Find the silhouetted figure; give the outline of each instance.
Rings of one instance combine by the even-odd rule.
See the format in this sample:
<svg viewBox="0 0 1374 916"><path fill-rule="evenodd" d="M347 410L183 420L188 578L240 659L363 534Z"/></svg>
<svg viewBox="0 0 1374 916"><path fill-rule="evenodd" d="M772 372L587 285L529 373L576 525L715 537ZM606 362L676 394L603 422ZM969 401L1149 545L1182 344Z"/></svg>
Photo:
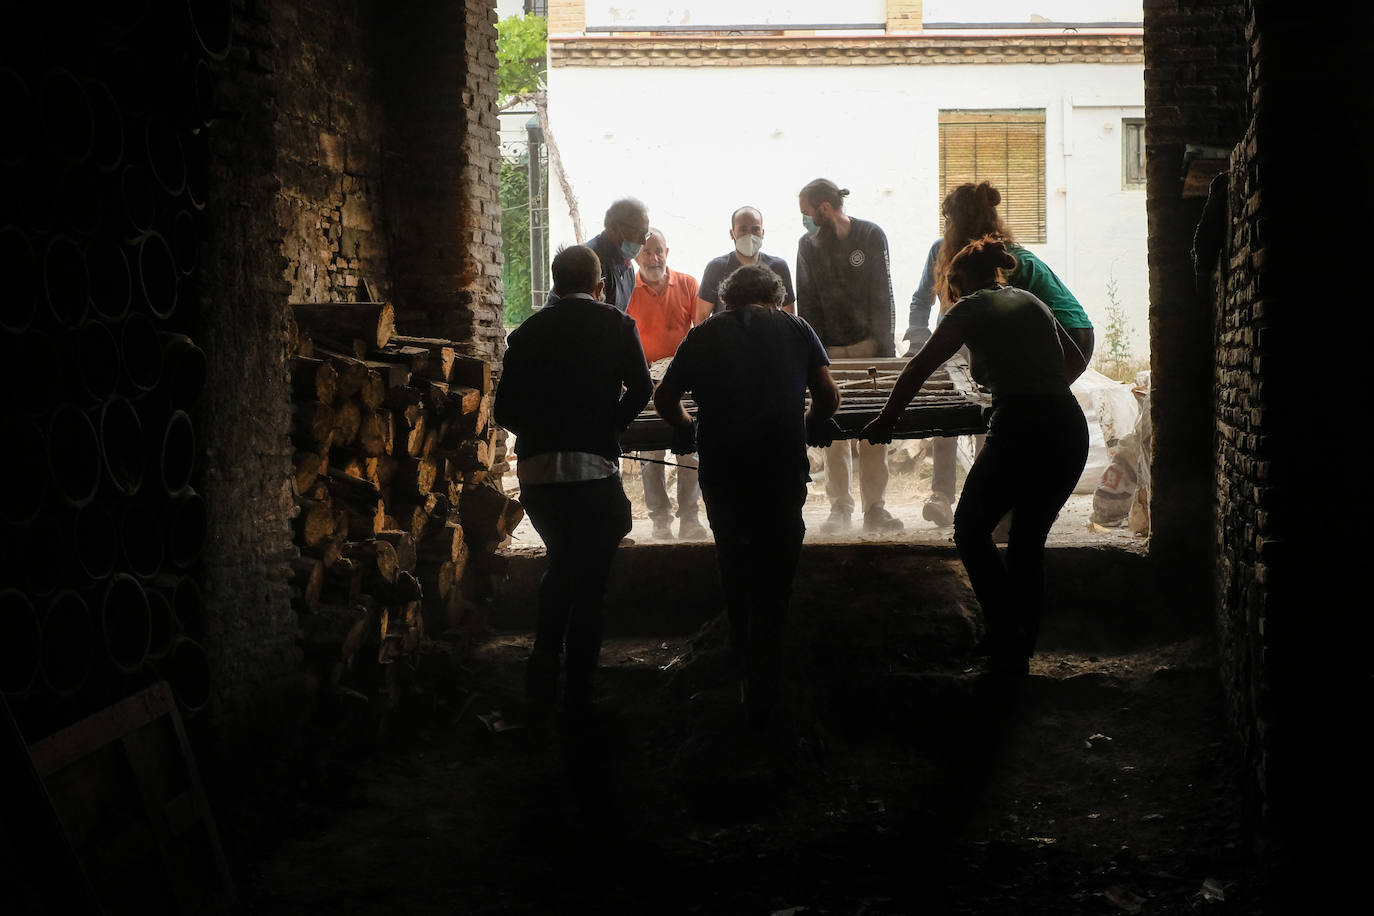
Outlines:
<svg viewBox="0 0 1374 916"><path fill-rule="evenodd" d="M687 333L654 396L655 408L679 432L673 452L698 451L700 483L716 547L730 627L731 653L738 665L743 697L751 724L764 726L772 720L779 698L786 614L805 529L802 513L809 473L806 444L827 444L831 418L840 396L827 368L829 361L817 335L805 321L781 310L786 293L781 279L767 267L755 265L737 268L719 287L726 310ZM696 433L680 398L690 390L698 408ZM803 409L806 390L813 396L810 410Z"/></svg>
<svg viewBox="0 0 1374 916"><path fill-rule="evenodd" d="M622 537L631 530L631 510L619 477L619 436L649 400L652 384L634 320L600 300L605 287L598 258L588 246L561 249L551 264L555 299L511 333L495 402L495 419L514 434L521 502L547 548L548 568L540 584L537 631L527 669L526 694L534 715L548 712L555 702L561 656L566 652L564 709L574 720L590 711L602 633L602 601L612 559Z"/></svg>
<svg viewBox="0 0 1374 916"><path fill-rule="evenodd" d="M924 346L901 373L882 412L861 433L875 444L891 441L894 424L926 379L964 344L971 350L973 375L992 391L994 401L986 442L969 473L954 518L955 542L985 617L990 670L1000 673L1025 675L1038 633L1044 593L1043 550L1048 532L1082 472L1087 452L1087 424L1068 383L1083 371L1085 359L1046 304L1027 291L1005 285L1006 274L1017 269L1017 262L1000 239L989 235L964 247L953 259L948 270L948 288L955 301ZM993 542L992 532L1006 512L1013 511L1005 562Z"/></svg>

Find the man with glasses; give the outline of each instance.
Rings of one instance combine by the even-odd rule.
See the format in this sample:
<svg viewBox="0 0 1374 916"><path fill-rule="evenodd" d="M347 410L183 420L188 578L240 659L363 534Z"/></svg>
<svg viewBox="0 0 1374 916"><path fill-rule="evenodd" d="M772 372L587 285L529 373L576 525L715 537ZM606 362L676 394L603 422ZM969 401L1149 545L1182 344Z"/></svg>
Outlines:
<svg viewBox="0 0 1374 916"><path fill-rule="evenodd" d="M637 256L648 239L650 230L649 217L646 206L637 199L627 197L614 201L605 213L603 231L588 241L587 245L597 254L602 266L602 277L605 282L604 302L626 313L635 287L635 274L630 262Z"/></svg>

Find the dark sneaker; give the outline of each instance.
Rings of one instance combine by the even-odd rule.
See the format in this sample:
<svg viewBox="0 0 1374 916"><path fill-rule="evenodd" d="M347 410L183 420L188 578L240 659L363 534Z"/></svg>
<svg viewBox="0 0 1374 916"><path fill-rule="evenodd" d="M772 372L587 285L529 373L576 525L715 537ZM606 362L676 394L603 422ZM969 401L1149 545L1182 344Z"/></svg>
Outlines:
<svg viewBox="0 0 1374 916"><path fill-rule="evenodd" d="M821 530L826 533L834 533L847 530L851 527L851 518L850 513L836 509L832 509L828 518L821 526Z"/></svg>
<svg viewBox="0 0 1374 916"><path fill-rule="evenodd" d="M904 527L903 523L884 508L877 508L865 513L863 527L866 532L891 532L900 530Z"/></svg>
<svg viewBox="0 0 1374 916"><path fill-rule="evenodd" d="M924 518L935 523L937 527L945 528L953 525L953 511L949 503L941 498L934 497L925 503L922 513Z"/></svg>

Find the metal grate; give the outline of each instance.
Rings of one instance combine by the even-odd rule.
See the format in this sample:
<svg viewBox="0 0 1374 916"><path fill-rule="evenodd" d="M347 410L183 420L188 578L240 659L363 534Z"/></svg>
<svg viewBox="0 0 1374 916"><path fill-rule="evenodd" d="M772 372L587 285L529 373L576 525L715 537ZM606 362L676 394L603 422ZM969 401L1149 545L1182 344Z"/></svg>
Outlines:
<svg viewBox="0 0 1374 916"><path fill-rule="evenodd" d="M903 413L894 430L895 438L906 439L986 433L985 410L991 403L990 395L973 381L966 362L956 357L932 375ZM841 391L842 403L834 418L847 438L855 438L867 423L880 412L907 360L903 358L885 359L838 359L831 362L831 374ZM651 407L641 413L621 437L622 450L668 449L672 439L671 430ZM695 404L688 398L684 403L689 413L695 415Z"/></svg>

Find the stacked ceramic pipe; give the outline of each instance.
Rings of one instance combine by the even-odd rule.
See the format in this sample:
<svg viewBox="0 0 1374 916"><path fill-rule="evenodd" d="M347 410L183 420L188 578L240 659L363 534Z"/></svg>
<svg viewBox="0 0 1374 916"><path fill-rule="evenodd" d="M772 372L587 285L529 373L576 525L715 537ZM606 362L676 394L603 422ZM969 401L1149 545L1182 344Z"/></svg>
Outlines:
<svg viewBox="0 0 1374 916"><path fill-rule="evenodd" d="M483 360L462 355L459 344L446 340L396 336L392 306L382 302L295 303L290 331L295 483L299 506L294 532L300 553L293 570L295 603L301 620L307 666L317 682L356 691L386 711L397 701L397 662L416 665L426 637L466 641L482 623L480 578L489 572L492 554L523 517L519 504L502 493L492 467L498 432L490 417L493 392L490 367Z"/></svg>
<svg viewBox="0 0 1374 916"><path fill-rule="evenodd" d="M0 501L5 573L0 586L0 684L26 731L39 734L63 726L159 678L168 680L185 712L201 710L211 698L210 664L203 646L199 561L206 537L206 507L197 492L198 456L195 420L206 373L205 356L188 335L205 197L206 140L216 118L214 69L229 51L231 2L150 0L98 6L77 21L40 9L10 34L25 36L0 68L0 97L7 138L0 146L0 273L8 286L0 298L0 321L9 376L2 410L11 457L8 497Z"/></svg>

